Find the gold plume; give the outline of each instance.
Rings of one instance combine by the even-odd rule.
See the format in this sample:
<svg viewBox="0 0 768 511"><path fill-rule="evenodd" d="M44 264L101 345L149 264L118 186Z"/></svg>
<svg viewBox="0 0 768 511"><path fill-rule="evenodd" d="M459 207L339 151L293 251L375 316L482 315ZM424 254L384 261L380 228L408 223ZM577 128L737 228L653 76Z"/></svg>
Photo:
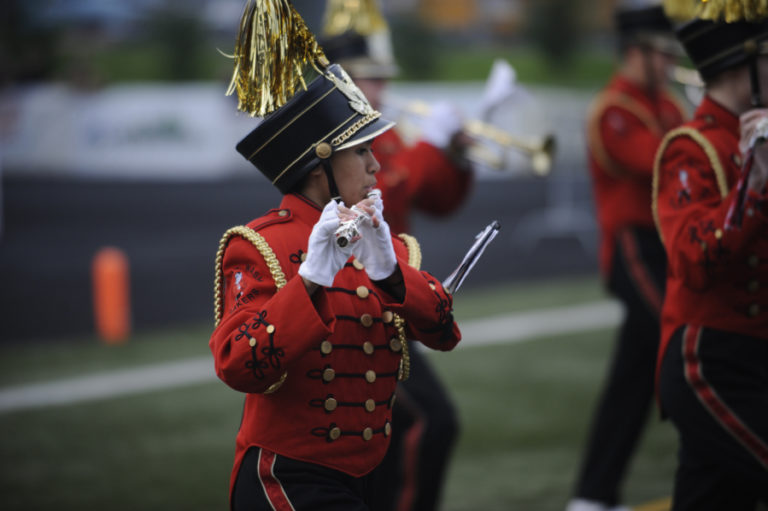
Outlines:
<svg viewBox="0 0 768 511"><path fill-rule="evenodd" d="M351 31L363 36L367 36L376 33L389 30L387 24L378 7L377 0L328 0L325 12L323 33L324 37L333 37Z"/></svg>
<svg viewBox="0 0 768 511"><path fill-rule="evenodd" d="M768 16L768 0L664 0L663 3L666 14L671 18L678 21L689 20L697 17L703 19L728 22L747 21L752 22L765 20Z"/></svg>
<svg viewBox="0 0 768 511"><path fill-rule="evenodd" d="M314 36L289 0L247 0L241 20L233 57L235 62L233 75L226 94L237 93L239 110L262 117L278 109L290 100L300 86L306 89L304 70L309 64L319 72L329 64Z"/></svg>

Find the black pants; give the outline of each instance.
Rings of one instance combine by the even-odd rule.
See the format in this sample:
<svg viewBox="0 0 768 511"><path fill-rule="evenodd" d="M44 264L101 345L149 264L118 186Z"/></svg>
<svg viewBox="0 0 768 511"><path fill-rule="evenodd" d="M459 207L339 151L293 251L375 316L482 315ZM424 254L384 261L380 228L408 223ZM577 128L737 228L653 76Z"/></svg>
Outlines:
<svg viewBox="0 0 768 511"><path fill-rule="evenodd" d="M666 280L666 261L664 249L654 229L628 228L618 234L608 285L612 294L623 303L625 314L615 344L610 368L593 418L574 493L576 497L603 502L611 507L620 501L620 486L649 414L654 394L654 377L659 335L659 316Z"/></svg>
<svg viewBox="0 0 768 511"><path fill-rule="evenodd" d="M369 511L368 500L371 498L367 490L367 479L354 477L322 466L290 459L260 448L251 448L246 454L240 467L231 500L232 511Z"/></svg>
<svg viewBox="0 0 768 511"><path fill-rule="evenodd" d="M381 465L371 473L371 494L376 496L371 502L371 511L431 511L437 509L448 462L458 433L458 421L455 409L437 376L431 368L426 357L410 342L411 374L409 379L399 384L396 391L397 396L393 412L393 432L390 447Z"/></svg>
<svg viewBox="0 0 768 511"><path fill-rule="evenodd" d="M680 437L679 463L676 475L673 502L673 511L754 511L758 502L768 507L768 340L755 338L688 325L675 333L666 350L660 373L660 396L663 409L675 425Z"/></svg>

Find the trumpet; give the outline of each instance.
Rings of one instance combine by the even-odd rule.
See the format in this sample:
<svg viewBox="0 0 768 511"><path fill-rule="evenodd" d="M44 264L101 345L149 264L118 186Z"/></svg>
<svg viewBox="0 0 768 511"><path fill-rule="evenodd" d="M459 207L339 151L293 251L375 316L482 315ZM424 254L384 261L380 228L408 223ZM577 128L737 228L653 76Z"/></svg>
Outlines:
<svg viewBox="0 0 768 511"><path fill-rule="evenodd" d="M556 138L551 134L525 140L493 125L478 119L472 119L464 123L463 129L474 141L467 151L466 158L470 161L481 164L498 171L504 170L506 161L499 153L498 148L517 150L529 157L534 174L538 176L547 176L551 170L556 148ZM411 101L404 103L396 103L393 108L416 116L425 116L429 114L430 108L428 104L420 101Z"/></svg>

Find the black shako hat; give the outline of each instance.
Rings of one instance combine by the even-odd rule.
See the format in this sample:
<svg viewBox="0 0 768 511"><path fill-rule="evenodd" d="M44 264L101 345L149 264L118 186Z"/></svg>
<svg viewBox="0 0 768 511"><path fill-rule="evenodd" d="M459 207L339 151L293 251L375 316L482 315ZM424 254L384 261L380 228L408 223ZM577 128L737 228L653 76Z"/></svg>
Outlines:
<svg viewBox="0 0 768 511"><path fill-rule="evenodd" d="M614 13L614 22L620 40L623 45L635 44L646 45L663 52L679 54L680 50L675 40L673 26L665 13L661 4L644 7L618 7Z"/></svg>
<svg viewBox="0 0 768 511"><path fill-rule="evenodd" d="M326 55L331 62L340 63L354 78L387 79L394 78L400 72L393 56L388 32L382 32L366 36L350 30L341 34L329 37L320 42Z"/></svg>
<svg viewBox="0 0 768 511"><path fill-rule="evenodd" d="M760 53L764 52L765 41L768 40L768 20L756 22L740 21L733 22L715 21L700 19L694 19L678 27L676 31L677 37L694 65L704 80L708 80L729 69L746 63Z"/></svg>
<svg viewBox="0 0 768 511"><path fill-rule="evenodd" d="M355 85L341 66L333 63L308 85L306 90L300 91L284 105L264 118L259 125L237 144L237 151L261 171L282 193L286 193L323 160L330 158L333 153L370 140L394 126L394 122L384 119L378 111L374 110L359 88Z"/></svg>

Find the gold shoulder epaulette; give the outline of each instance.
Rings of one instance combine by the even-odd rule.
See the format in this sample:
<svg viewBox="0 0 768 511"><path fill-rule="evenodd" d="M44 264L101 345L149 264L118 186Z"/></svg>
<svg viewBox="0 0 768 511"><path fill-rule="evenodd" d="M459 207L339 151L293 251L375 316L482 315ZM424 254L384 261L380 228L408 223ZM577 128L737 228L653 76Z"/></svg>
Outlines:
<svg viewBox="0 0 768 511"><path fill-rule="evenodd" d="M258 233L246 226L240 225L228 229L221 238L215 260L214 303L215 326L218 326L221 319L221 313L223 297L222 285L223 287L222 264L224 252L229 241L233 236L237 235L252 243L259 251L264 259L270 271L272 277L278 290L287 283L285 275L275 254L265 239Z"/></svg>
<svg viewBox="0 0 768 511"><path fill-rule="evenodd" d="M397 236L405 243L409 256L408 265L418 270L421 266L422 260L422 256L419 243L412 235L402 233Z"/></svg>

